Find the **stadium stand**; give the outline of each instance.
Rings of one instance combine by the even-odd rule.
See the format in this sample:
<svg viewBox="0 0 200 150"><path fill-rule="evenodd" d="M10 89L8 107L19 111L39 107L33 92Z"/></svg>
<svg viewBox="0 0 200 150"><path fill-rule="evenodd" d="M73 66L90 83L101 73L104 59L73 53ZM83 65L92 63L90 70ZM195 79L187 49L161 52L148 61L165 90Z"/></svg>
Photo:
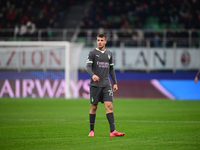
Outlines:
<svg viewBox="0 0 200 150"><path fill-rule="evenodd" d="M0 15L0 28L14 28L17 26L27 25L33 24L38 28L49 28L47 27L54 28L60 28L59 24L62 19L63 19L65 11L69 9L72 6L82 2L84 1L79 0L33 0L29 1L23 0L10 0L6 1L0 1L1 10Z"/></svg>
<svg viewBox="0 0 200 150"><path fill-rule="evenodd" d="M63 20L65 20L65 17L68 13L70 8L76 5L81 5L86 1L84 0L33 0L29 1L23 0L10 0L6 1L0 1L0 26L1 32L0 37L12 37L15 33L17 37L22 37L27 40L33 40L28 38L39 36L38 35L38 29L55 29L64 28ZM44 32L43 31L42 36L47 36L51 37L52 36L52 32ZM22 38L18 38L18 40L21 40ZM64 26L68 28L70 26ZM15 28L14 32L13 34L13 28L14 30ZM3 38L1 39L4 40Z"/></svg>
<svg viewBox="0 0 200 150"><path fill-rule="evenodd" d="M177 41L177 46L181 46L185 47L198 45L200 32L200 1L196 0L139 0L141 1L133 0L113 0L109 1L105 0L43 0L33 0L29 1L23 0L9 0L7 1L0 1L0 40L5 40L7 41L12 40L16 41L27 40L35 40L39 41L58 40L56 41L66 40L74 42L84 42L88 46L92 46L97 33L102 32L106 32L108 39L108 46L119 46L121 41L125 42L125 46L146 46L146 40L150 40L150 47L156 47L163 46L170 47L173 45L173 41Z"/></svg>
<svg viewBox="0 0 200 150"><path fill-rule="evenodd" d="M188 38L190 33L187 31L193 29L190 36L194 39L198 39L200 33L196 31L200 29L200 14L199 10L200 6L200 1L194 0L170 0L166 1L162 0L143 0L139 1L135 0L119 0L115 1L98 0L91 2L90 6L89 11L85 14L81 24L81 29L94 29L92 30L101 28L105 30L114 29L121 30L125 29L124 32L117 32L117 34L113 35L113 31L109 33L111 40L114 36L120 37L120 42L124 38L129 40L132 42L126 42L126 46L136 46L141 45L141 38L151 39L151 46L157 47L162 45L171 46L172 43L170 41L181 37L178 42L178 46L188 46L182 38L189 39ZM97 33L85 32L79 34L79 37L84 37L93 36ZM161 41L165 35L169 41L161 42ZM137 29L143 30L142 35ZM173 34L171 32L176 33L176 35L170 36ZM163 32L165 29L167 32Z"/></svg>
<svg viewBox="0 0 200 150"><path fill-rule="evenodd" d="M120 0L114 1L100 0L96 0L91 3L89 11L84 15L83 21L82 28L90 28L88 29L96 28L117 29L123 28L124 26L128 27L137 28L145 28L149 27L150 28L159 29L167 26L174 29L179 28L184 25L186 29L190 29L193 27L200 30L199 18L199 14L200 2L195 0L170 0L166 1L162 0L143 0L139 1L135 0L129 1L131 0Z"/></svg>

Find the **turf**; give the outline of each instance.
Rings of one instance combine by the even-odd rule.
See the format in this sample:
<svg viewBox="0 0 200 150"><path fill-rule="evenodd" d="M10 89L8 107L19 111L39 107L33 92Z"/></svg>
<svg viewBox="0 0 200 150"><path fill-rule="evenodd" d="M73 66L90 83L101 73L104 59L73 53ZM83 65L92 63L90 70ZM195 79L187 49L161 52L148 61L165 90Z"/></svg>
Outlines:
<svg viewBox="0 0 200 150"><path fill-rule="evenodd" d="M200 101L178 101L151 99L114 99L114 110L116 129L119 131L126 133L124 137L109 137L109 126L106 118L104 105L100 103L97 112L95 128L95 137L88 137L89 129L89 100L81 99L66 100L64 99L30 99L20 99L0 98L0 150L54 150L102 150L123 149L127 150L131 149L138 150L200 150Z"/></svg>

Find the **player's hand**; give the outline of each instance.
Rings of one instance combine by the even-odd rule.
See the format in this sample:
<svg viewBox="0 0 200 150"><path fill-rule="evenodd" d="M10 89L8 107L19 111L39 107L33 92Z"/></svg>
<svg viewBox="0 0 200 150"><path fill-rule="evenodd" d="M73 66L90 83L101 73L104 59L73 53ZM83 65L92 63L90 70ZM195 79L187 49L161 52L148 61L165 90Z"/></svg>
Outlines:
<svg viewBox="0 0 200 150"><path fill-rule="evenodd" d="M195 77L195 83L199 82L198 81L198 77Z"/></svg>
<svg viewBox="0 0 200 150"><path fill-rule="evenodd" d="M118 88L117 84L114 84L113 87L113 92L115 92L119 89Z"/></svg>
<svg viewBox="0 0 200 150"><path fill-rule="evenodd" d="M96 75L93 75L92 78L94 82L98 82L100 78Z"/></svg>

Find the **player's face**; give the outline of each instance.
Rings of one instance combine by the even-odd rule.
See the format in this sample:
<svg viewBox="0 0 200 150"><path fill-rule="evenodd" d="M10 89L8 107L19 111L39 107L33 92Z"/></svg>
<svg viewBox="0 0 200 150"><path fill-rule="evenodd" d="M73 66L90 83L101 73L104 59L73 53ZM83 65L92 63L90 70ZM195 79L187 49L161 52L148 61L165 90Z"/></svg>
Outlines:
<svg viewBox="0 0 200 150"><path fill-rule="evenodd" d="M104 50L105 46L105 45L107 42L104 36L102 39L101 37L97 37L97 45L98 49L103 50Z"/></svg>

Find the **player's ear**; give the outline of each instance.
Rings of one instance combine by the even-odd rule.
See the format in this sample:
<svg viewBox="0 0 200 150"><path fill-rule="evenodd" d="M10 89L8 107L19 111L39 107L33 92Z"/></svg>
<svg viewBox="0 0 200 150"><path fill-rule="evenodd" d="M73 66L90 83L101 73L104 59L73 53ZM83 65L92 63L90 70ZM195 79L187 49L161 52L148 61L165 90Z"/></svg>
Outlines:
<svg viewBox="0 0 200 150"><path fill-rule="evenodd" d="M106 39L105 41L105 45L107 43Z"/></svg>

